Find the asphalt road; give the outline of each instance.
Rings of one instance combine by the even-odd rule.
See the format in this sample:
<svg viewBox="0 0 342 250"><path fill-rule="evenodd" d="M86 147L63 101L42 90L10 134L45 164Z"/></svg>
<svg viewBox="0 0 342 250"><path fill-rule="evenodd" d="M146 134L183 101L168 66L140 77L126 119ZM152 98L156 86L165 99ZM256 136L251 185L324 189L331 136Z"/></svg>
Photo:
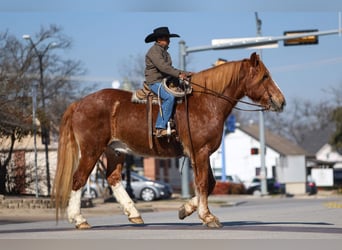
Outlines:
<svg viewBox="0 0 342 250"><path fill-rule="evenodd" d="M210 199L210 209L220 220L223 225L222 229L209 229L201 224L196 213L182 221L178 219L178 206L183 201L165 201L144 207L140 206L145 225L134 225L129 223L126 216L119 212L110 213L112 204L106 207L106 213L99 209L97 213L87 213L89 223L94 227L92 229L83 231L77 230L65 220L59 221L58 225L51 217L34 219L21 217L14 218L12 217L0 216L0 239L337 239L342 240L342 196L326 197L278 198L270 197L254 198L243 196L232 197L228 196L218 196Z"/></svg>

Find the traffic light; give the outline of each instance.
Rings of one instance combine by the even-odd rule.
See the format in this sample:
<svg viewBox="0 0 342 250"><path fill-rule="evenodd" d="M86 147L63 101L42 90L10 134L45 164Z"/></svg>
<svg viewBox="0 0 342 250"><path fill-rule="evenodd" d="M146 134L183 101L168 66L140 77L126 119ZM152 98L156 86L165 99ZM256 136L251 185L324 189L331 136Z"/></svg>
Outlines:
<svg viewBox="0 0 342 250"><path fill-rule="evenodd" d="M259 153L259 148L257 148L253 147L252 149L251 147L251 155L258 155Z"/></svg>
<svg viewBox="0 0 342 250"><path fill-rule="evenodd" d="M284 46L304 45L306 45L318 44L318 36L313 35L309 35L309 36L300 37L298 38L294 38L286 40L284 40ZM312 30L304 30L290 31L286 31L284 32L284 36L295 35L299 35L305 33L318 32L317 28Z"/></svg>

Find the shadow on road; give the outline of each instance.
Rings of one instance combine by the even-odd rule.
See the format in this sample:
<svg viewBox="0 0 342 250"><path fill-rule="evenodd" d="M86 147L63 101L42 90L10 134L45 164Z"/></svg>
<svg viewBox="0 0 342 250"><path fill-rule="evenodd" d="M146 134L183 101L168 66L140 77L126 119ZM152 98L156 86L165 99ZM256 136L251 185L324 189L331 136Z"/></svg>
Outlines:
<svg viewBox="0 0 342 250"><path fill-rule="evenodd" d="M259 231L280 232L317 233L338 234L342 234L342 228L331 227L333 224L321 222L272 222L250 221L234 221L230 222L222 222L223 227L219 229L213 229L216 230L239 231ZM88 230L95 231L125 230L212 230L199 223L147 223L145 224L130 224L112 225L94 226ZM0 230L0 234L23 233L52 232L68 231L77 230L77 229L70 227L51 227L47 228L31 229L8 229Z"/></svg>

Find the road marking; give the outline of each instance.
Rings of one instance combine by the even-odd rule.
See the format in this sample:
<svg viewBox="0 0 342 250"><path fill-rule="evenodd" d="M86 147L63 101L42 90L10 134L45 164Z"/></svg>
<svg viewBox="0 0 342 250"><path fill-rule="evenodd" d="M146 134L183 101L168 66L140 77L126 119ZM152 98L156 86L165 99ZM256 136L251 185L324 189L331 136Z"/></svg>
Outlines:
<svg viewBox="0 0 342 250"><path fill-rule="evenodd" d="M342 208L342 202L337 202L333 201L335 202L329 202L323 204L328 208Z"/></svg>

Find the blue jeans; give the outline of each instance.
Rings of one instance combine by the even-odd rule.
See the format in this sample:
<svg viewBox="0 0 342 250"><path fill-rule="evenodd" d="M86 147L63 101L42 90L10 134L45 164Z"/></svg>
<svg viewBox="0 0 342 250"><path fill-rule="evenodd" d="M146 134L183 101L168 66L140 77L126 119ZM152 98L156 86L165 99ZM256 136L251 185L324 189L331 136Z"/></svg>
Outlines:
<svg viewBox="0 0 342 250"><path fill-rule="evenodd" d="M156 126L154 126L158 129L166 129L167 125L168 122L172 115L174 105L175 101L175 97L171 94L166 91L162 83L155 83L149 85L150 89L157 95L162 99L162 106L161 104L162 115L159 110L158 116L156 122Z"/></svg>

